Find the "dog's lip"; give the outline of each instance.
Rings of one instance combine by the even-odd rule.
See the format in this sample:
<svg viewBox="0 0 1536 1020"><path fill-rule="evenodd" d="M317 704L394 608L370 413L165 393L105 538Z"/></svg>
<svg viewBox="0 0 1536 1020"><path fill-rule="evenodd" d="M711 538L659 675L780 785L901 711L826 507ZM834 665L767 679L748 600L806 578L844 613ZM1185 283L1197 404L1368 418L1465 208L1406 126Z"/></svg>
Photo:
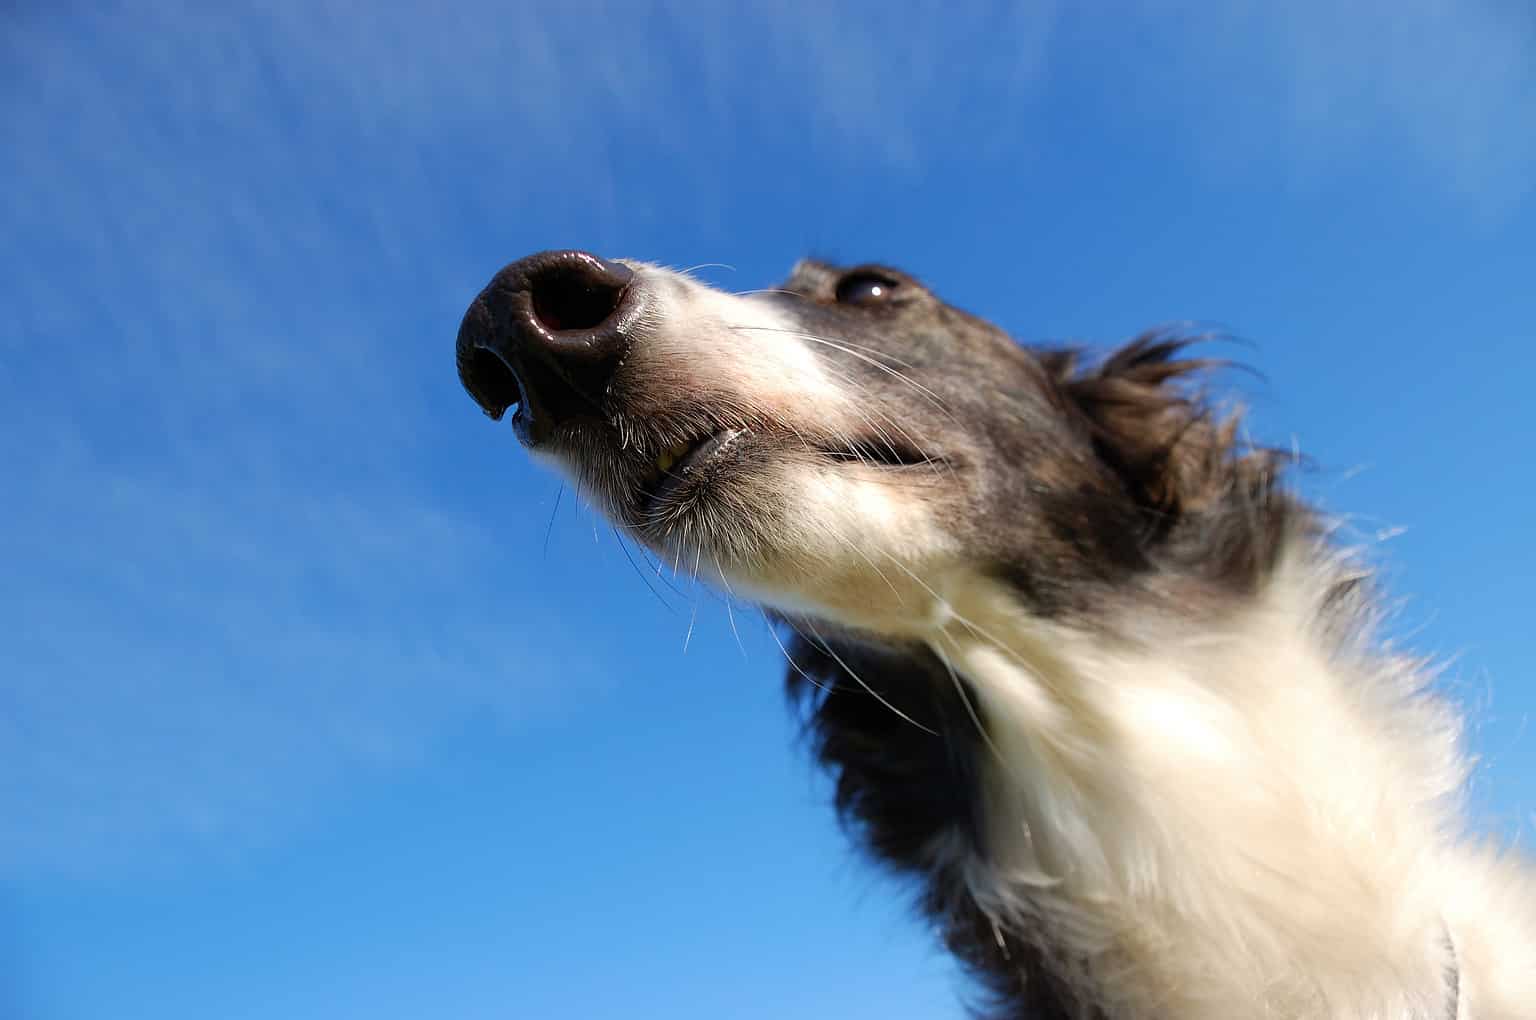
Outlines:
<svg viewBox="0 0 1536 1020"><path fill-rule="evenodd" d="M876 437L856 438L842 445L825 447L822 452L833 461L883 470L922 467L933 467L945 463L945 458L932 452L920 449L905 438L882 435Z"/></svg>
<svg viewBox="0 0 1536 1020"><path fill-rule="evenodd" d="M643 486L640 509L643 514L652 512L661 501L696 480L697 473L723 456L736 441L747 434L747 430L740 428L726 428L690 443L668 468L660 471Z"/></svg>

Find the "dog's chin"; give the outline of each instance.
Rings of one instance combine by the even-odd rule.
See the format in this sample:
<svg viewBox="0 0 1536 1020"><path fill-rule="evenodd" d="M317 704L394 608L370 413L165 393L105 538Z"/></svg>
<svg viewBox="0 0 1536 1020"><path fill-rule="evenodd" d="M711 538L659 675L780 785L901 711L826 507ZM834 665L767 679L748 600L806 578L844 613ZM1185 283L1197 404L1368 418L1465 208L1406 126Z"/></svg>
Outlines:
<svg viewBox="0 0 1536 1020"><path fill-rule="evenodd" d="M768 572L787 552L786 512L793 501L787 480L800 473L784 462L785 454L762 446L754 437L736 430L724 430L697 443L668 472L646 478L625 505L625 531L671 565L708 582L732 584Z"/></svg>
<svg viewBox="0 0 1536 1020"><path fill-rule="evenodd" d="M953 540L936 523L920 484L909 488L881 467L791 458L786 462L745 458L689 491L689 501L666 532L639 535L665 563L725 589L728 595L792 616L869 634L907 637L928 628L935 591L919 578L925 567L953 561Z"/></svg>

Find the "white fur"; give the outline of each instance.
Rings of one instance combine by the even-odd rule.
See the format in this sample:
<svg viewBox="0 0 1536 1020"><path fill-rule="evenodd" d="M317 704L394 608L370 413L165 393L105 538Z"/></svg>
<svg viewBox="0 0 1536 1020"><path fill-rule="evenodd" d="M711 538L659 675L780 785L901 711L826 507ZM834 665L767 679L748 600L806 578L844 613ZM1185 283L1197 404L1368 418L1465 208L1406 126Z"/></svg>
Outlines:
<svg viewBox="0 0 1536 1020"><path fill-rule="evenodd" d="M1218 627L1197 632L1175 618L1130 620L1116 633L1080 631L1030 618L1003 587L961 569L931 577L901 632L917 631L974 688L987 718L989 858L963 862L972 892L1003 926L1049 930L1058 962L1121 1016L1225 1020L1236 1017L1438 1020L1447 1016L1454 968L1460 1019L1509 1020L1536 1015L1536 881L1516 861L1464 840L1459 798L1466 772L1455 713L1428 693L1416 663L1377 652L1364 631L1341 643L1315 629L1327 583L1348 566L1324 548L1299 542L1263 594ZM857 613L844 621L865 630L875 621Z"/></svg>
<svg viewBox="0 0 1536 1020"><path fill-rule="evenodd" d="M771 302L750 300L705 286L680 273L645 263L625 262L639 276L650 303L645 316L663 327L650 332L632 354L635 370L648 375L686 373L687 378L728 384L737 399L776 416L799 415L807 404L817 407L818 418L848 421L856 413L851 395L830 375L810 345L802 339L799 325Z"/></svg>
<svg viewBox="0 0 1536 1020"><path fill-rule="evenodd" d="M921 501L904 497L889 484L874 477L879 468L861 469L842 464L818 469L802 468L778 487L791 505L786 517L792 524L781 549L749 565L737 565L726 570L740 593L794 615L807 614L845 622L857 620L859 629L890 634L923 627L922 607L931 601L921 581L923 573L945 566L951 559L948 541Z"/></svg>

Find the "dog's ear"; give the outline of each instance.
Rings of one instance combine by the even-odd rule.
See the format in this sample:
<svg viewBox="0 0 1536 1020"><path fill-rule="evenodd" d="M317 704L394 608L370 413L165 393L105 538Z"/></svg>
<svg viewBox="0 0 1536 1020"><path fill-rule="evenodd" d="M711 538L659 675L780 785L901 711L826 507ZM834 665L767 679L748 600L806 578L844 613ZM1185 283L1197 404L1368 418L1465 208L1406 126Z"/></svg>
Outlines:
<svg viewBox="0 0 1536 1020"><path fill-rule="evenodd" d="M1251 489L1268 483L1284 456L1275 451L1252 448L1238 440L1239 414L1219 419L1198 391L1198 379L1226 362L1184 356L1194 339L1165 333L1146 333L1133 340L1090 369L1081 369L1077 351L1049 351L1041 356L1042 363L1055 379L1060 396L1091 439L1096 454L1114 473L1137 504L1166 523L1211 505L1236 484Z"/></svg>

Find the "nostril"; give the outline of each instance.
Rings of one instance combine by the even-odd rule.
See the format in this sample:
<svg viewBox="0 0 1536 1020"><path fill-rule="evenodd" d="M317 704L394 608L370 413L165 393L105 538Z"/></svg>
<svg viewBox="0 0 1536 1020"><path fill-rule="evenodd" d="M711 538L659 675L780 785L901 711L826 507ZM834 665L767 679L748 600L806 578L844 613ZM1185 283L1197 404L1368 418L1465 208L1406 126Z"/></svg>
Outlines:
<svg viewBox="0 0 1536 1020"><path fill-rule="evenodd" d="M513 425L523 443L534 447L546 442L563 423L585 417L602 416L609 388L648 305L645 287L630 267L579 250L543 251L504 266L470 304L461 323L455 346L461 382L487 415L498 420L514 407Z"/></svg>
<svg viewBox="0 0 1536 1020"><path fill-rule="evenodd" d="M486 348L474 347L461 357L459 368L461 381L471 396L492 419L500 420L507 410L522 403L523 398L516 376L500 357Z"/></svg>
<svg viewBox="0 0 1536 1020"><path fill-rule="evenodd" d="M544 328L551 331L591 331L602 325L620 305L628 282L602 278L593 274L580 264L556 264L536 273L529 282L533 316Z"/></svg>

